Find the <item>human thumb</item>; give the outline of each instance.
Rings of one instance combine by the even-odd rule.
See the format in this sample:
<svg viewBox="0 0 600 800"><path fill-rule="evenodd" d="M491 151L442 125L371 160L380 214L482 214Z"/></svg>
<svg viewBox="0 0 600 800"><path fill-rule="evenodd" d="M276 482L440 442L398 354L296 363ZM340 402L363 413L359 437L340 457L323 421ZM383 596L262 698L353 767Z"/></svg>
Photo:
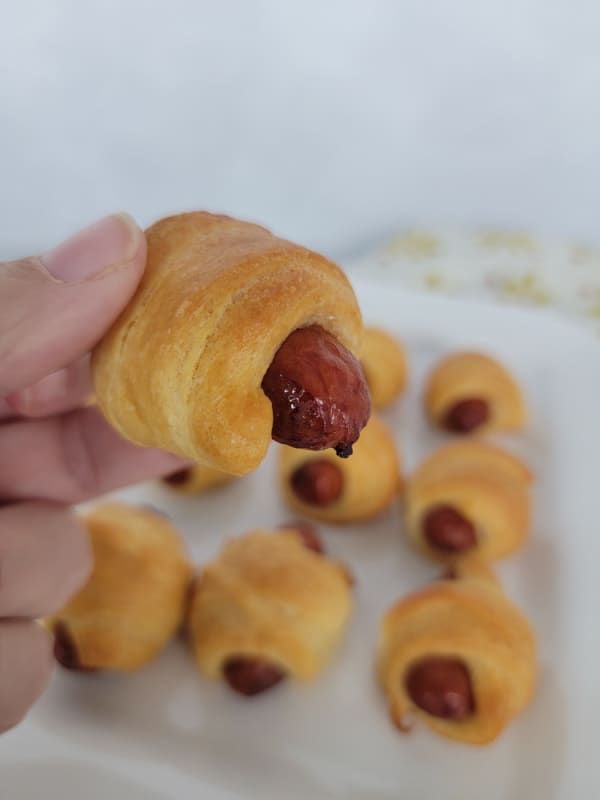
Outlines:
<svg viewBox="0 0 600 800"><path fill-rule="evenodd" d="M134 293L143 273L146 256L146 243L144 234L128 214L119 214L104 218L80 232L44 255L0 264L0 398L36 382L47 375L68 365L88 352L107 330Z"/></svg>

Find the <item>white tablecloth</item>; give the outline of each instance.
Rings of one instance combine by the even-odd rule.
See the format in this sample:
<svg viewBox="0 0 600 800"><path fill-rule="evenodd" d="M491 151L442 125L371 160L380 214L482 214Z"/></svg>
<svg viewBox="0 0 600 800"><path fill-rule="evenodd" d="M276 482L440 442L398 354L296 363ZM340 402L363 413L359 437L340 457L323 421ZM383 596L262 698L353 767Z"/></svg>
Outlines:
<svg viewBox="0 0 600 800"><path fill-rule="evenodd" d="M537 237L526 233L496 229L462 230L421 229L403 230L369 248L361 255L345 261L344 265L351 277L364 278L391 286L400 286L410 289L546 309L566 315L584 325L595 334L600 334L600 248L580 243Z"/></svg>

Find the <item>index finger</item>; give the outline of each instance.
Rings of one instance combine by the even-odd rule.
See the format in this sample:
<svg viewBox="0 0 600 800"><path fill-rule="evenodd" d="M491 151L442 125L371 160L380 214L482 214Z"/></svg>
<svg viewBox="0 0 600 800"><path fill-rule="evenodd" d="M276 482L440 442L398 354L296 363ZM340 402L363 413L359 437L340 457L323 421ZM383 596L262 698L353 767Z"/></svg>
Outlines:
<svg viewBox="0 0 600 800"><path fill-rule="evenodd" d="M144 234L126 214L106 218L86 229L45 256L0 264L0 397L4 398L15 391L31 385L50 373L65 367L91 350L117 317L136 289L144 269L146 254L146 244Z"/></svg>
<svg viewBox="0 0 600 800"><path fill-rule="evenodd" d="M48 499L66 503L77 503L122 487L168 474L189 464L181 458L156 450L144 449L124 440L108 424L96 408L91 407L70 412L60 416L7 423L0 427L0 499Z"/></svg>
<svg viewBox="0 0 600 800"><path fill-rule="evenodd" d="M48 375L38 382L7 397L4 401L4 407L0 401L0 420L10 416L39 417L62 413L85 405L89 405L93 399L93 386L90 363L90 355L88 354L65 368Z"/></svg>

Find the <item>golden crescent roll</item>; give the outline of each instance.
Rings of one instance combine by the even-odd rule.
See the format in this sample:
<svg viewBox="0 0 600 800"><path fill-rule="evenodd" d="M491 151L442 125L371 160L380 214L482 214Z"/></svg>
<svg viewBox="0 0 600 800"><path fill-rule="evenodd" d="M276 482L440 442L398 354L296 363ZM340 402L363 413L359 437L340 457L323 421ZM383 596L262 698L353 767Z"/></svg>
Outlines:
<svg viewBox="0 0 600 800"><path fill-rule="evenodd" d="M234 690L249 696L264 691L289 675L302 681L314 678L330 661L347 625L351 607L351 592L345 568L315 551L298 530L286 529L277 531L256 530L226 543L218 557L202 569L193 593L188 622L191 646L200 671L211 679L224 678Z"/></svg>
<svg viewBox="0 0 600 800"><path fill-rule="evenodd" d="M525 403L519 386L504 366L489 356L480 353L462 352L445 357L434 369L429 376L425 394L425 405L428 416L435 425L455 433L465 434L490 430L512 430L522 428L526 420Z"/></svg>
<svg viewBox="0 0 600 800"><path fill-rule="evenodd" d="M161 514L144 508L112 503L100 506L83 518L89 532L94 558L93 572L85 586L58 613L46 619L46 625L55 635L55 653L57 658L66 668L87 670L104 669L133 670L143 666L160 652L182 624L191 575L191 569L181 537L168 520Z"/></svg>
<svg viewBox="0 0 600 800"><path fill-rule="evenodd" d="M236 477L229 474L205 465L196 465L181 469L162 479L162 483L171 490L183 495L193 495L200 494L210 489L217 488L233 481Z"/></svg>
<svg viewBox="0 0 600 800"><path fill-rule="evenodd" d="M526 706L533 694L536 680L536 646L534 634L527 620L509 601L496 581L483 565L459 564L456 579L442 579L400 600L388 610L381 622L377 661L380 682L389 700L392 719L400 730L409 731L411 719L422 720L437 734L466 743L482 745L491 742Z"/></svg>
<svg viewBox="0 0 600 800"><path fill-rule="evenodd" d="M383 329L375 327L366 327L360 357L360 361L365 373L371 396L372 405L375 410L380 410L391 404L404 390L407 380L407 361L404 349L395 337Z"/></svg>
<svg viewBox="0 0 600 800"><path fill-rule="evenodd" d="M404 496L405 504L406 530L410 538L424 554L434 559L450 563L467 556L477 555L482 560L489 561L507 556L521 546L529 532L530 518L530 484L533 476L527 466L511 454L495 446L479 441L469 440L450 444L439 449L422 464L406 483Z"/></svg>
<svg viewBox="0 0 600 800"><path fill-rule="evenodd" d="M371 518L387 508L399 494L401 485L400 458L392 432L378 417L372 416L355 446L353 457L342 461L330 450L318 453L284 447L280 449L279 473L282 490L285 500L290 507L303 515L326 522L343 523Z"/></svg>
<svg viewBox="0 0 600 800"><path fill-rule="evenodd" d="M93 353L92 367L97 403L111 424L125 437L141 445L160 448L235 475L242 475L256 468L265 455L277 424L298 423L297 405L308 397L291 397L284 386L268 386L287 407L280 410L261 387L276 355L298 329L326 336L329 347L325 355L327 368L316 373L300 358L286 358L286 367L340 401L322 425L345 424L340 440L341 453L346 456L368 417L368 394L361 369L352 354L359 351L362 335L362 322L355 296L343 272L324 257L277 237L264 228L219 215L195 212L162 219L146 231L148 250L146 270L136 294ZM316 435L306 447L325 447ZM336 431L327 430L318 434L335 441ZM279 371L271 377L274 384L283 377ZM325 403L314 402L311 408L325 409ZM344 368L334 369L341 358Z"/></svg>

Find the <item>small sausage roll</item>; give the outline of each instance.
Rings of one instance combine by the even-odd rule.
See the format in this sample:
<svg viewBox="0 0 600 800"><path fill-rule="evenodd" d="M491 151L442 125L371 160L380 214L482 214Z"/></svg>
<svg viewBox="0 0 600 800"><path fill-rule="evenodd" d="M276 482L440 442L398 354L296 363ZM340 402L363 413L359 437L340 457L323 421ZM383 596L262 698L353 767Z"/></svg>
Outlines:
<svg viewBox="0 0 600 800"><path fill-rule="evenodd" d="M487 355L469 352L461 352L445 357L434 369L429 377L425 394L425 406L427 414L434 425L454 433L463 434L493 430L515 430L523 427L526 420L525 403L519 386L503 365Z"/></svg>
<svg viewBox="0 0 600 800"><path fill-rule="evenodd" d="M387 508L398 495L401 483L399 457L392 433L378 417L372 417L355 446L353 457L344 461L337 459L333 450L316 453L284 447L280 451L279 473L283 493L288 506L303 515L326 522L344 523L371 518Z"/></svg>
<svg viewBox="0 0 600 800"><path fill-rule="evenodd" d="M421 720L440 735L470 744L482 745L493 741L530 701L536 682L536 644L532 628L521 612L512 605L485 566L466 563L457 566L453 577L437 581L395 603L384 616L381 623L377 662L380 683L389 700L392 720L401 731L410 731L411 722Z"/></svg>
<svg viewBox="0 0 600 800"><path fill-rule="evenodd" d="M439 449L422 464L407 482L404 495L407 534L424 554L434 559L450 563L466 556L475 554L482 560L489 561L507 556L522 545L529 531L530 523L530 485L533 477L527 466L511 454L495 446L477 440L470 440L447 445Z"/></svg>
<svg viewBox="0 0 600 800"><path fill-rule="evenodd" d="M292 446L319 450L334 447L340 456L347 457L370 415L370 399L364 375L357 358L362 338L362 320L354 291L341 269L321 255L277 237L261 226L206 212L192 212L161 219L146 231L147 253L146 268L136 292L92 354L92 373L97 403L106 418L122 436L138 444L159 448L241 477L257 468L266 454L272 439Z"/></svg>
<svg viewBox="0 0 600 800"><path fill-rule="evenodd" d="M97 507L84 518L90 536L94 557L94 569L86 585L67 604L62 610L45 621L47 626L55 635L55 657L65 668L84 670L110 669L117 670L133 670L143 666L160 652L182 624L191 575L191 567L180 535L163 515L142 507L130 507L116 502Z"/></svg>
<svg viewBox="0 0 600 800"><path fill-rule="evenodd" d="M217 488L235 480L235 476L229 474L205 465L195 465L193 466L181 469L165 477L162 480L163 485L176 492L183 495L193 495L200 494L210 489Z"/></svg>
<svg viewBox="0 0 600 800"><path fill-rule="evenodd" d="M370 391L373 410L380 410L391 404L404 390L407 382L407 361L404 349L395 337L384 330L374 327L365 328L360 358L361 363Z"/></svg>
<svg viewBox="0 0 600 800"><path fill-rule="evenodd" d="M218 557L202 569L193 590L188 620L189 638L194 656L201 673L212 679L222 678L238 693L250 697L265 691L289 676L304 682L314 678L330 661L345 631L351 608L351 591L345 568L316 551L314 530L308 543L304 532L290 528L277 531L256 530L226 543Z"/></svg>

